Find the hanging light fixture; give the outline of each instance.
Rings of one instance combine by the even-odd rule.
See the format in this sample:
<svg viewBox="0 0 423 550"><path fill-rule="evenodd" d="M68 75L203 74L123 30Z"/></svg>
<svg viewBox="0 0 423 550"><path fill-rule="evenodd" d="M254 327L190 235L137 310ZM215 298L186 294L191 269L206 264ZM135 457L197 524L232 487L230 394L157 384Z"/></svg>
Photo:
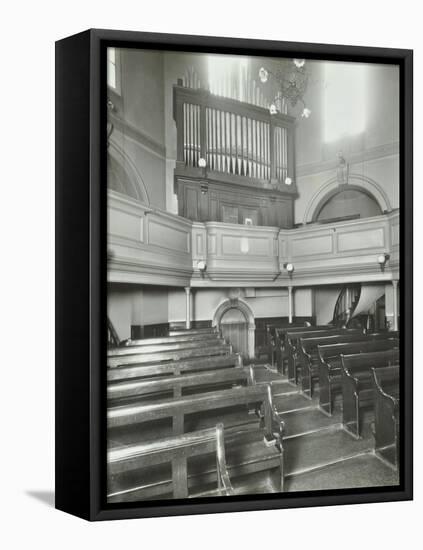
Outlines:
<svg viewBox="0 0 423 550"><path fill-rule="evenodd" d="M284 99L290 103L292 107L296 106L299 101L303 104L303 109L301 115L304 118L309 118L311 111L306 105L303 97L306 91L308 82L308 75L305 59L295 59L291 60L282 60L278 68L274 72L262 66L259 71L259 77L262 83L266 83L271 78L278 84L278 93L270 105L269 110L272 115L282 112L282 103Z"/></svg>

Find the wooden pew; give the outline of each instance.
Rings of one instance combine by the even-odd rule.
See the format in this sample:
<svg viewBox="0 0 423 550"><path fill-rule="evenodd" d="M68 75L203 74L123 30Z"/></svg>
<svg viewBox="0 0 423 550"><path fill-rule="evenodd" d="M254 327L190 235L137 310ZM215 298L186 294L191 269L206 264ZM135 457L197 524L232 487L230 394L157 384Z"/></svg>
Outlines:
<svg viewBox="0 0 423 550"><path fill-rule="evenodd" d="M372 381L372 368L376 368L398 365L399 361L399 349L369 353L364 353L357 355L345 355L341 354L342 372L343 417L343 425L345 430L358 439L361 433L360 418L360 409L367 406L373 407L374 403L374 391Z"/></svg>
<svg viewBox="0 0 423 550"><path fill-rule="evenodd" d="M202 335L218 333L216 327L207 327L209 328L193 329L170 329L169 332L169 336L178 336L182 335L183 336L188 334L191 335Z"/></svg>
<svg viewBox="0 0 423 550"><path fill-rule="evenodd" d="M190 372L200 372L222 368L223 369L234 367L243 367L242 358L240 354L232 354L228 355L224 355L200 357L184 359L177 361L170 361L163 363L156 363L119 367L107 369L107 378L108 382L155 377L162 377L168 375L177 375Z"/></svg>
<svg viewBox="0 0 423 550"><path fill-rule="evenodd" d="M304 337L299 339L298 346L298 352L301 371L301 384L302 390L305 396L311 398L313 394L313 382L319 377L319 366L320 360L317 346L326 344L329 345L367 341L385 340L389 339L386 333L375 333L364 335L362 332L350 334L343 334L334 336L312 337ZM351 351L352 354L357 352ZM374 351L378 351L376 348Z"/></svg>
<svg viewBox="0 0 423 550"><path fill-rule="evenodd" d="M108 357L127 356L127 355L160 353L168 351L208 347L212 347L224 344L227 342L222 338L209 340L200 340L177 342L165 343L157 344L125 346L116 348L110 348L107 353Z"/></svg>
<svg viewBox="0 0 423 550"><path fill-rule="evenodd" d="M342 393L342 381L341 354L348 355L381 351L392 349L399 347L399 341L396 337L391 338L387 336L385 339L362 339L356 342L328 344L318 345L319 363L318 369L319 383L319 404L322 411L329 415L333 414L334 399L336 394Z"/></svg>
<svg viewBox="0 0 423 550"><path fill-rule="evenodd" d="M399 366L374 368L373 367L372 372L375 395L374 405L375 419L375 453L397 469L399 468L399 429L400 375Z"/></svg>
<svg viewBox="0 0 423 550"><path fill-rule="evenodd" d="M180 397L185 389L191 390L195 388L197 394L201 388L205 389L210 388L217 389L217 387L223 385L228 386L240 384L251 385L255 383L253 367L251 366L247 368L232 368L216 370L211 370L201 373L168 376L163 378L153 378L109 383L107 387L107 396L110 404L114 400L118 400L118 404L122 399L126 400L130 399L138 401L143 398L149 398L154 397L157 399L160 394L172 393L174 397Z"/></svg>
<svg viewBox="0 0 423 550"><path fill-rule="evenodd" d="M258 405L264 422L264 436L267 442L272 442L281 439L283 432L283 424L273 406L271 386L267 384L258 384L240 388L222 390L173 398L168 398L155 402L150 403L109 407L107 413L108 428L118 428L166 418L173 418L173 435L179 435L184 433L184 419L186 415L207 411L211 411L244 405ZM247 423L251 422L251 418L247 418Z"/></svg>
<svg viewBox="0 0 423 550"><path fill-rule="evenodd" d="M133 354L129 355L108 357L107 363L108 367L113 368L123 365L137 365L157 363L168 361L178 361L183 359L204 357L208 356L227 355L232 354L232 346L228 344L215 346L207 346L162 352L158 353L140 354Z"/></svg>
<svg viewBox="0 0 423 550"><path fill-rule="evenodd" d="M109 407L107 413L109 441L119 441L119 434L127 435L130 429L139 437L142 432L142 424L171 418L173 422L173 435L178 436L185 433L184 419L188 416L192 422L192 415L196 414L199 421L204 422L206 414L212 411L227 411L236 407L240 408L240 414L235 421L226 415L225 424L231 451L230 462L234 476L243 476L255 472L276 472L276 491L283 491L283 449L282 442L284 425L273 405L270 384L258 384L239 388L222 390L180 397L162 399L158 401L142 404ZM254 405L256 414L252 415L245 409ZM199 429L193 426L192 431Z"/></svg>
<svg viewBox="0 0 423 550"><path fill-rule="evenodd" d="M288 364L288 380L292 383L298 384L299 364L299 342L301 338L323 337L340 335L345 336L353 334L362 334L362 331L358 329L341 329L334 328L330 329L322 329L301 331L287 332L285 336L285 340L287 348Z"/></svg>
<svg viewBox="0 0 423 550"><path fill-rule="evenodd" d="M211 340L214 341L220 339L221 335L217 332L213 333L199 334L193 335L189 334L176 336L169 336L152 338L136 339L129 339L124 341L119 347L144 346L166 344L177 343L190 342L207 341Z"/></svg>
<svg viewBox="0 0 423 550"><path fill-rule="evenodd" d="M278 372L281 374L286 374L286 364L288 360L288 352L286 338L287 333L301 332L321 330L330 330L333 328L328 325L318 326L297 326L293 324L284 328L275 328L274 335L275 333L275 360Z"/></svg>
<svg viewBox="0 0 423 550"><path fill-rule="evenodd" d="M278 341L277 331L279 330L297 328L305 328L306 326L304 322L300 323L289 323L285 320L280 322L268 323L266 325L266 344L268 351L268 355L271 365L274 366L276 362L277 343Z"/></svg>
<svg viewBox="0 0 423 550"><path fill-rule="evenodd" d="M213 496L227 496L235 494L229 476L226 464L223 424L219 423L213 428L165 438L156 441L126 446L109 450L107 456L108 478L108 503L121 502L155 498L168 493L174 498L189 498L189 481L187 459L215 452L216 458L216 489ZM148 474L148 467L171 463L171 478L152 484ZM144 480L144 487L143 482L142 470L147 470Z"/></svg>

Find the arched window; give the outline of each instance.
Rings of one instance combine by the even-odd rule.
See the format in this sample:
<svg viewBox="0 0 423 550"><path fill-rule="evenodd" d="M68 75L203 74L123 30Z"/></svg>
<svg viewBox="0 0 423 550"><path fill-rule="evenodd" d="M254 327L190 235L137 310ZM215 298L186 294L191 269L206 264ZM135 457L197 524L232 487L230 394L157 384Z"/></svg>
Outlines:
<svg viewBox="0 0 423 550"><path fill-rule="evenodd" d="M320 208L317 208L316 213L314 217L314 221L325 222L345 219L366 218L380 215L383 213L376 199L368 193L358 188L349 187L348 189L338 190L332 193L322 201Z"/></svg>

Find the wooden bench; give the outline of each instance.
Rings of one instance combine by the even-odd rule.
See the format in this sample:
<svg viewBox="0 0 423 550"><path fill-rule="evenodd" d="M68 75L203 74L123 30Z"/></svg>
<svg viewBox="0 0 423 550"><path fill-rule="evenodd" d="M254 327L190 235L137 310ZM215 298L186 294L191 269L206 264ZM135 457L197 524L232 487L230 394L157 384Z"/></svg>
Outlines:
<svg viewBox="0 0 423 550"><path fill-rule="evenodd" d="M270 384L258 384L250 386L166 399L146 404L118 406L109 407L107 413L109 441L130 443L143 435L143 424L153 422L153 426L164 419L172 419L173 435L177 436L185 433L185 418L189 417L192 431L199 429L198 422L202 423L201 428L211 427L204 424L211 421L214 426L216 422L224 421L226 429L230 461L231 472L237 477L260 473L270 476L272 486L277 493L283 490L283 448L282 444L284 425L273 405ZM204 480L206 476L205 472L210 470L203 466L197 469ZM235 419L227 411L235 408L240 409ZM216 413L211 420L208 415L216 412L221 417L216 419ZM254 405L255 415L247 411Z"/></svg>
<svg viewBox="0 0 423 550"><path fill-rule="evenodd" d="M374 402L375 424L375 453L397 469L399 468L399 415L400 393L400 373L399 366L374 368L373 367L372 372L375 395Z"/></svg>
<svg viewBox="0 0 423 550"><path fill-rule="evenodd" d="M288 333L312 331L321 330L329 330L333 327L327 325L319 326L297 326L293 324L293 325L283 328L275 328L275 360L278 372L281 374L286 374L286 366L288 359L288 351L286 337Z"/></svg>
<svg viewBox="0 0 423 550"><path fill-rule="evenodd" d="M143 398L149 398L153 397L157 399L159 395L172 393L173 397L178 397L182 395L184 390L191 390L195 388L195 393L199 392L201 388L205 389L210 388L217 389L218 386L230 386L242 384L247 385L251 385L255 383L253 367L251 366L247 368L232 368L216 370L211 370L201 373L168 376L163 378L155 378L109 383L107 387L107 395L109 404L115 400L139 400Z"/></svg>
<svg viewBox="0 0 423 550"><path fill-rule="evenodd" d="M193 335L189 334L176 336L169 336L152 338L138 339L129 339L124 341L119 347L144 346L166 344L189 342L207 341L211 340L214 341L221 338L221 335L217 332L213 333L199 334Z"/></svg>
<svg viewBox="0 0 423 550"><path fill-rule="evenodd" d="M137 365L157 363L168 361L178 361L183 359L204 357L208 356L227 355L232 354L232 346L228 344L215 346L207 346L162 352L158 353L140 354L133 354L129 355L108 357L107 363L108 367L113 368L123 365Z"/></svg>
<svg viewBox="0 0 423 550"><path fill-rule="evenodd" d="M374 333L365 335L361 332L350 334L342 334L334 336L314 337L299 338L298 347L298 351L301 374L301 384L302 390L305 396L311 398L313 394L313 382L317 380L319 376L319 369L320 359L318 351L318 345L332 345L365 341L388 340L387 333ZM350 353L356 353L354 350Z"/></svg>
<svg viewBox="0 0 423 550"><path fill-rule="evenodd" d="M209 328L191 329L170 329L169 332L169 336L200 335L212 334L217 333L217 331L216 327L207 327Z"/></svg>
<svg viewBox="0 0 423 550"><path fill-rule="evenodd" d="M362 338L357 342L342 343L318 345L319 363L319 402L321 410L329 415L333 414L334 401L336 394L342 393L342 379L341 354L348 355L381 351L397 348L399 345L399 341L396 337L390 338L387 334L385 338L375 339L366 339Z"/></svg>
<svg viewBox="0 0 423 550"><path fill-rule="evenodd" d="M218 338L220 339L187 341L179 342L174 342L157 344L124 346L116 348L110 348L107 353L108 357L116 357L120 356L159 353L170 351L208 347L221 345L226 343L223 338Z"/></svg>
<svg viewBox="0 0 423 550"><path fill-rule="evenodd" d="M307 338L331 336L335 336L339 335L344 336L355 334L362 334L362 331L358 329L339 329L333 328L331 329L324 329L288 332L287 331L285 338L288 360L288 380L292 383L298 384L299 376L299 342L301 338Z"/></svg>
<svg viewBox="0 0 423 550"><path fill-rule="evenodd" d="M361 433L360 416L360 410L365 407L373 407L374 403L374 390L372 380L372 368L378 368L397 365L399 361L399 349L355 355L345 355L341 354L342 372L343 417L343 425L345 430L358 439Z"/></svg>
<svg viewBox="0 0 423 550"><path fill-rule="evenodd" d="M201 372L210 370L231 368L232 367L242 367L242 358L240 354L231 354L229 355L211 356L190 358L177 361L170 361L163 363L157 363L118 367L107 369L107 378L108 382L155 377L162 377L168 375L177 375L190 372Z"/></svg>
<svg viewBox="0 0 423 550"><path fill-rule="evenodd" d="M188 468L187 459L211 453L215 453L216 467L216 475L215 482L217 486L213 496L228 496L234 493L227 469L226 462L223 424L220 423L214 428L194 432L187 434L165 438L152 442L125 446L109 450L107 457L108 479L108 503L121 502L156 498L168 493L173 498L185 498L189 497L190 482L188 474ZM171 463L171 477L158 480L155 484L151 482L148 469L167 463Z"/></svg>
<svg viewBox="0 0 423 550"><path fill-rule="evenodd" d="M269 360L272 366L276 365L276 360L277 344L278 340L277 331L286 329L286 330L295 328L305 328L306 326L304 322L300 323L292 323L290 324L285 320L278 323L277 322L271 323L266 324L266 344Z"/></svg>

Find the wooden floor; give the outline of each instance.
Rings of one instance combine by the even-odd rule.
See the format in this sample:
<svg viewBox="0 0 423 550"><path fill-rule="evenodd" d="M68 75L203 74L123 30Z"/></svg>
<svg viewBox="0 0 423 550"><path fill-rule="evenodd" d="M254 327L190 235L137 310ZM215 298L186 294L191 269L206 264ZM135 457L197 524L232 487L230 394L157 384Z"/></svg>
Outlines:
<svg viewBox="0 0 423 550"><path fill-rule="evenodd" d="M384 463L374 453L374 439L370 420L364 415L363 433L361 439L356 439L343 430L341 403L336 404L334 415L329 417L320 410L318 404L319 398L317 390L312 400L303 396L297 386L291 385L284 376L277 373L268 364L255 367L257 381L272 380L272 385L277 385L274 401L276 407L285 423L284 447L285 451L285 491L319 490L358 487L390 486L399 484L398 473L389 465Z"/></svg>

